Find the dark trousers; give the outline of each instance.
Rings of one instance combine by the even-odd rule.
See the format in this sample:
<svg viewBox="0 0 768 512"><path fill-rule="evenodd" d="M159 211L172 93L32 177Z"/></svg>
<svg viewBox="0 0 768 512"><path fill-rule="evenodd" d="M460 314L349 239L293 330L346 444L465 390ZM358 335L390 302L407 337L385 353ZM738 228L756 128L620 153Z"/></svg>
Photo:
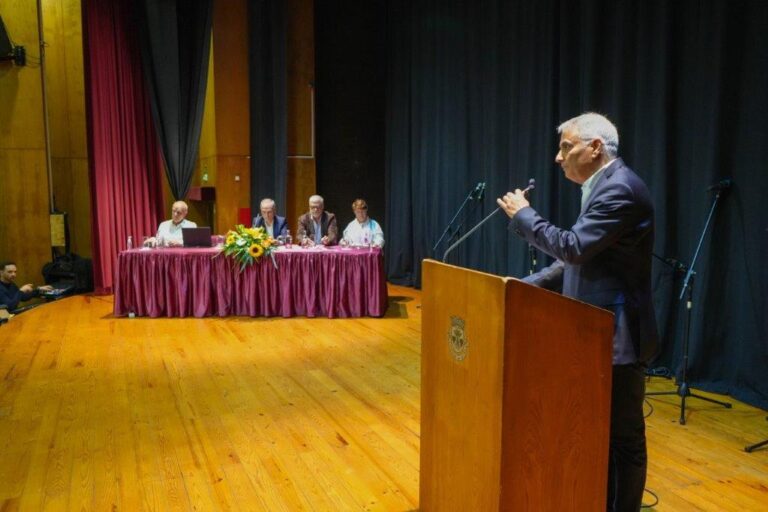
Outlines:
<svg viewBox="0 0 768 512"><path fill-rule="evenodd" d="M647 458L643 404L645 388L645 366L639 363L613 366L612 394L607 505L606 510L613 512L635 512L640 510L646 481Z"/></svg>

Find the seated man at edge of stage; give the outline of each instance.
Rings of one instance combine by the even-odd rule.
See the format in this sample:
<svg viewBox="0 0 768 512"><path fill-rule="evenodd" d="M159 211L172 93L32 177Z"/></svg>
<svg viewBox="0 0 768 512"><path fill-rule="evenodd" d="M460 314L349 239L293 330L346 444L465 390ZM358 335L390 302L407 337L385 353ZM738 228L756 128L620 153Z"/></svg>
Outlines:
<svg viewBox="0 0 768 512"><path fill-rule="evenodd" d="M560 142L555 161L560 165L567 179L582 186L581 213L570 230L556 227L531 207L522 190L508 193L496 201L511 219L509 229L556 260L552 265L523 280L614 312L613 355L608 472L607 511L640 511L646 478L647 456L643 405L645 389L645 364L655 354L658 337L652 299L651 262L654 233L654 211L649 192L644 182L618 157L619 137L615 126L604 115L586 113L560 124Z"/></svg>
<svg viewBox="0 0 768 512"><path fill-rule="evenodd" d="M327 246L336 245L338 236L337 220L334 214L324 210L324 199L318 195L314 195L309 198L309 211L298 218L298 232L297 234L302 245L311 246L323 244Z"/></svg>
<svg viewBox="0 0 768 512"><path fill-rule="evenodd" d="M379 224L368 216L368 207L366 201L362 199L357 199L352 204L352 209L355 215L355 219L348 224L343 233L343 239L351 245L356 246L365 246L372 245L376 247L384 247L384 237L382 229Z"/></svg>
<svg viewBox="0 0 768 512"><path fill-rule="evenodd" d="M51 286L47 285L36 287L33 284L29 283L19 287L14 283L17 275L17 268L14 262L7 261L0 264L0 305L5 305L8 311L12 313L17 309L19 302L30 300L31 298L39 296L41 292L47 292L53 289Z"/></svg>
<svg viewBox="0 0 768 512"><path fill-rule="evenodd" d="M253 219L252 227L263 227L270 236L275 239L279 236L285 236L288 230L288 226L285 218L280 216L276 215L276 205L274 200L270 198L261 199L260 206L260 214Z"/></svg>
<svg viewBox="0 0 768 512"><path fill-rule="evenodd" d="M161 222L158 228L156 236L147 240L144 245L153 246L183 246L182 229L198 227L196 223L186 219L188 211L188 205L183 201L175 201L172 206L172 218L168 220Z"/></svg>

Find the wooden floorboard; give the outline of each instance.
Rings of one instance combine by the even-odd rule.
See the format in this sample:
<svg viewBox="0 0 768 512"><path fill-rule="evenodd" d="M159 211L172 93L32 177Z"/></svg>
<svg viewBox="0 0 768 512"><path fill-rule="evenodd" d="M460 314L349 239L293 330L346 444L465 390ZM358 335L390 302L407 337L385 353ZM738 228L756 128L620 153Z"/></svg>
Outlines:
<svg viewBox="0 0 768 512"><path fill-rule="evenodd" d="M45 305L13 318L0 332L0 510L103 510L406 511L418 509L421 292L391 285L389 314L383 319L142 319L112 318L112 297L76 296ZM650 460L648 486L660 499L653 511L717 511L768 510L768 447L748 455L742 448L768 437L767 413L738 402L730 410L693 399L689 402L688 425L678 425L679 397L668 396L649 399L648 435ZM671 380L653 378L649 390L674 390Z"/></svg>

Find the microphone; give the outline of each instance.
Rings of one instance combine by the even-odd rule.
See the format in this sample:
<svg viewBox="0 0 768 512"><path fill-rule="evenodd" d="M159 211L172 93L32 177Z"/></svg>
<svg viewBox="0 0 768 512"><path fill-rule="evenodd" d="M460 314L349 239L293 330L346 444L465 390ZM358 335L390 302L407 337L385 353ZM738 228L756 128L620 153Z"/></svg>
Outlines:
<svg viewBox="0 0 768 512"><path fill-rule="evenodd" d="M724 191L730 189L734 182L730 179L726 178L713 185L709 186L706 191Z"/></svg>
<svg viewBox="0 0 768 512"><path fill-rule="evenodd" d="M688 269L687 265L677 259L668 257L663 260L664 261L673 268L674 271L685 273Z"/></svg>
<svg viewBox="0 0 768 512"><path fill-rule="evenodd" d="M481 181L479 182L478 182L474 190L472 191L471 195L473 200L482 200L486 186L486 182Z"/></svg>
<svg viewBox="0 0 768 512"><path fill-rule="evenodd" d="M534 190L535 188L535 180L536 179L533 178L529 179L528 185L524 190L523 188L522 192L527 198L529 192Z"/></svg>

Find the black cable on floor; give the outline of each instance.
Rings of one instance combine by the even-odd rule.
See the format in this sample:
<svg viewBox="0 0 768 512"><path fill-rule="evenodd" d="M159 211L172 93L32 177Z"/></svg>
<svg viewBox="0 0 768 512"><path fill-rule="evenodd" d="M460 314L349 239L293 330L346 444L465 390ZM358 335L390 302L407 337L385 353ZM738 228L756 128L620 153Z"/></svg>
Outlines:
<svg viewBox="0 0 768 512"><path fill-rule="evenodd" d="M646 488L643 492L650 494L655 500L653 503L649 504L641 504L641 508L652 508L659 504L659 499L657 495L652 491Z"/></svg>

